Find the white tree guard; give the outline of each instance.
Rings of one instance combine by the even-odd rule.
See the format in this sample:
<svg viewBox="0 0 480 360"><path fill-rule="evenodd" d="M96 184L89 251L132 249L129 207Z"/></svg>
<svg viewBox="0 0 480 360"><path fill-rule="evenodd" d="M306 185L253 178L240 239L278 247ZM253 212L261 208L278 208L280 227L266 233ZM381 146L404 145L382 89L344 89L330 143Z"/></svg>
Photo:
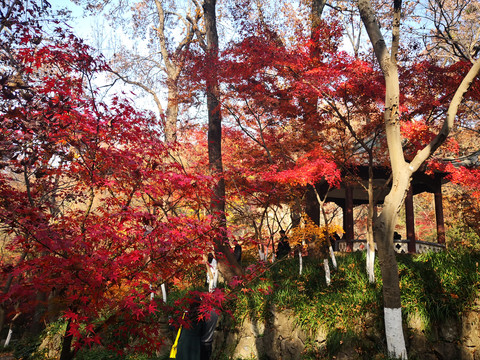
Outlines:
<svg viewBox="0 0 480 360"><path fill-rule="evenodd" d="M165 283L162 283L161 285L163 300L166 305L167 302L167 295Z"/></svg>
<svg viewBox="0 0 480 360"><path fill-rule="evenodd" d="M375 248L371 249L371 248L368 242L367 243L367 262L366 264L368 277L371 284L375 283L374 262L375 264Z"/></svg>
<svg viewBox="0 0 480 360"><path fill-rule="evenodd" d="M4 347L7 347L9 344L11 340L12 332L13 332L11 327L8 332L8 334L4 344Z"/></svg>
<svg viewBox="0 0 480 360"><path fill-rule="evenodd" d="M402 325L402 321L401 308L384 308L385 322L385 327L387 343L387 347L390 354L396 358L407 360L407 353L404 338Z"/></svg>
<svg viewBox="0 0 480 360"><path fill-rule="evenodd" d="M218 280L218 265L216 260L215 257L209 265L212 274L212 278L210 278L210 275L207 271L207 280L209 287L209 292L213 292L217 286Z"/></svg>
<svg viewBox="0 0 480 360"><path fill-rule="evenodd" d="M336 258L332 247L330 244L329 249L331 258L333 267L336 271L337 268L337 265Z"/></svg>
<svg viewBox="0 0 480 360"><path fill-rule="evenodd" d="M302 275L303 267L303 259L301 250L298 251L299 259L299 275Z"/></svg>
<svg viewBox="0 0 480 360"><path fill-rule="evenodd" d="M266 257L264 252L263 251L262 246L259 246L258 251L259 253L259 257L260 261L266 261Z"/></svg>
<svg viewBox="0 0 480 360"><path fill-rule="evenodd" d="M328 260L329 259L324 259L324 263L325 277L327 286L329 286L331 284L330 271Z"/></svg>

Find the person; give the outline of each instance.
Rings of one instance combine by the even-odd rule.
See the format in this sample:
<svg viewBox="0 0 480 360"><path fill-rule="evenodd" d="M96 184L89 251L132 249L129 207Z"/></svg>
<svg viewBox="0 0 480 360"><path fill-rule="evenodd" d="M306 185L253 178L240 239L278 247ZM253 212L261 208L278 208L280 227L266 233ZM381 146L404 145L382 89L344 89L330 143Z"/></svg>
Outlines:
<svg viewBox="0 0 480 360"><path fill-rule="evenodd" d="M239 244L237 240L234 240L234 251L233 253L236 260L240 265L241 262L242 252L242 248L240 244Z"/></svg>
<svg viewBox="0 0 480 360"><path fill-rule="evenodd" d="M208 253L207 258L207 265L206 263L207 271L207 280L208 288L209 292L211 292L216 288L218 280L218 273L217 262L212 253Z"/></svg>
<svg viewBox="0 0 480 360"><path fill-rule="evenodd" d="M291 250L286 233L284 230L280 230L280 237L279 242L277 246L277 250L276 255L279 260L283 258L289 254Z"/></svg>
<svg viewBox="0 0 480 360"><path fill-rule="evenodd" d="M201 360L209 360L212 354L212 349L213 339L214 333L218 319L218 315L215 309L210 310L210 316L207 315L204 322L204 326L201 338L200 340L201 344L201 357L200 355Z"/></svg>
<svg viewBox="0 0 480 360"><path fill-rule="evenodd" d="M183 327L178 341L176 359L183 360L201 360L201 340L205 327L205 322L199 319L199 308L201 300L199 297L193 299L185 318L189 324Z"/></svg>
<svg viewBox="0 0 480 360"><path fill-rule="evenodd" d="M334 251L338 251L338 242L341 240L339 235L336 233L334 233L333 238L331 241L332 248Z"/></svg>

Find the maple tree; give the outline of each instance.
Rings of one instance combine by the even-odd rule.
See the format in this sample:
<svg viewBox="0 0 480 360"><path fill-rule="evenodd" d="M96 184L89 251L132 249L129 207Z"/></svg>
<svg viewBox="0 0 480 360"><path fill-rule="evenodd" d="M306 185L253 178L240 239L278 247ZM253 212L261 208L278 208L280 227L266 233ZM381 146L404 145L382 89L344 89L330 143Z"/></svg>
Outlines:
<svg viewBox="0 0 480 360"><path fill-rule="evenodd" d="M79 346L102 342L102 335L112 323L144 340L133 345L152 350L160 344L154 329L159 310L169 311L149 295L162 283L180 279L203 262L203 254L214 247L224 264L224 272L232 286L243 283L227 242L233 231L226 228L235 210L255 230L254 243L262 243L266 228L271 237L286 222L278 209L290 207L293 240L300 243L313 234L320 242L337 228L298 227L301 199L322 180L330 187L338 187L341 169L350 173L346 181L359 181L354 167L368 162L369 167L390 165L393 188L378 217L373 211L374 200L370 199L369 219L375 222L374 232L382 270L385 309L397 311L400 307L400 292L392 239L397 216L413 171L421 167L446 138L461 96L451 97L459 83L467 89L463 76L475 77L479 63L454 62L444 65L419 56L415 61L398 45L400 2L394 2L395 17L389 25L394 31L391 56L381 57L388 52L368 0L356 3L374 45L380 67L358 49L353 56L339 49L344 32L338 17L321 18L326 1L311 1L305 18L283 18L292 28L281 29L266 17L266 9L259 7L259 18L247 19L244 12L252 3L230 4L242 29L226 48L220 48L216 26L216 0L203 2L207 38L197 35L198 47L191 47L187 64L191 77L181 85L187 89L206 87L208 114L208 137L200 130L191 131L187 142L160 141L163 124L148 114L137 112L130 102L114 96L109 103L100 102L91 81L97 72L110 70L103 60L94 58L86 45L58 27L53 38L44 40L41 25L18 21L25 9L15 1L7 21L2 22L2 56L6 63L2 78L2 171L0 175L0 217L11 257L2 263L5 286L0 302L8 319L12 319L17 309L41 318L47 294L58 304L54 315L64 316L68 324L62 360L71 358ZM469 169L432 163L427 166L451 172L451 180L467 187L477 183L478 175ZM392 342L391 330L399 327L386 318L387 338L391 353L406 357L403 344ZM442 156L457 156L459 143L450 142L440 149ZM465 97L478 101L478 87L474 87ZM225 295L219 290L208 296L219 302ZM466 118L468 111L461 107L459 115ZM297 10L284 3L292 15ZM369 183L369 195L373 196L373 185ZM97 322L100 314L108 320ZM442 118L450 120L442 127ZM178 94L170 99L175 104Z"/></svg>
<svg viewBox="0 0 480 360"><path fill-rule="evenodd" d="M71 359L80 346L98 343L111 324L115 324L119 335L136 336L143 340L132 345L140 349L155 350L161 345L155 313L165 305L150 296L157 286L176 277L182 277L202 261L216 233L209 216L199 216L207 208L213 178L186 168L168 156L171 149L161 139L158 122L149 114L137 112L130 102L114 96L108 104L97 100L92 80L96 73L108 69L104 62L90 55L91 50L81 41L58 26L52 38L47 38L40 24L24 23L20 21L25 12L36 14L35 8L25 9L21 3L13 2L7 28L2 29L1 51L5 66L2 76L2 170L0 174L0 218L10 256L2 262L2 278L8 285L3 290L0 301L6 317L10 319L18 312L29 314L36 308L36 319L63 316L67 322L61 358ZM47 300L51 313L46 313ZM98 322L101 313L105 321Z"/></svg>

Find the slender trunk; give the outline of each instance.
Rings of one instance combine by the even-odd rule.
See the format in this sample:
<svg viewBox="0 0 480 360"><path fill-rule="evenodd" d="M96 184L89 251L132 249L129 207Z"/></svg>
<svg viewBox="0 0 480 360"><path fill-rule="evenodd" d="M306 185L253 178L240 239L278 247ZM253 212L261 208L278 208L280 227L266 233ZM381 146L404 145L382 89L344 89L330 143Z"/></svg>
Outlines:
<svg viewBox="0 0 480 360"><path fill-rule="evenodd" d="M325 277L327 286L330 286L331 282L330 271L328 260L329 259L324 259L324 265Z"/></svg>
<svg viewBox="0 0 480 360"><path fill-rule="evenodd" d="M299 260L299 275L302 275L303 269L303 260L302 253L301 249L298 250Z"/></svg>
<svg viewBox="0 0 480 360"><path fill-rule="evenodd" d="M265 253L263 249L264 248L263 243L262 245L258 245L258 249L260 261L266 261Z"/></svg>
<svg viewBox="0 0 480 360"><path fill-rule="evenodd" d="M374 233L370 234L367 233L367 251L366 268L369 281L369 283L374 284L375 282L374 263L375 265L375 245L372 246L371 243L372 241L374 244L373 238L373 234ZM370 236L373 240L368 239Z"/></svg>
<svg viewBox="0 0 480 360"><path fill-rule="evenodd" d="M10 326L9 329L6 339L4 343L4 347L10 346L9 345L11 340L12 332L13 334L12 326Z"/></svg>
<svg viewBox="0 0 480 360"><path fill-rule="evenodd" d="M332 264L335 270L337 269L337 264L336 259L333 248L330 242L329 247L329 251L332 262Z"/></svg>
<svg viewBox="0 0 480 360"><path fill-rule="evenodd" d="M375 206L373 192L373 155L370 153L369 170L368 193L368 204L367 227L367 257L366 268L368 277L371 284L375 283L375 275L374 271L375 257L375 245L373 231L373 222L375 218Z"/></svg>
<svg viewBox="0 0 480 360"><path fill-rule="evenodd" d="M275 246L273 236L270 241L271 242L272 254L272 259L271 261L272 263L275 262ZM268 253L269 245L267 245L265 254L265 258L267 261L268 257Z"/></svg>
<svg viewBox="0 0 480 360"><path fill-rule="evenodd" d="M67 325L64 336L62 346L60 357L60 360L72 360L74 355L72 351L71 350L71 346L73 338L73 335L69 334L71 323L71 319L69 319L67 323Z"/></svg>
<svg viewBox="0 0 480 360"><path fill-rule="evenodd" d="M209 75L206 80L207 105L208 111L208 145L209 165L211 173L217 177L217 181L213 188L210 206L213 215L216 219L216 225L220 230L220 236L215 237L214 241L215 251L223 256L218 257L220 270L224 276L225 279L228 283L234 276L238 276L242 274L242 270L232 253L228 241L226 227L225 202L225 181L223 177L222 149L221 145L222 137L222 119L220 109L220 89L218 76L216 68L218 56L218 37L216 23L216 0L205 0L203 4L207 41L207 62L210 66L208 73Z"/></svg>
<svg viewBox="0 0 480 360"><path fill-rule="evenodd" d="M409 186L411 173L406 168L403 175L394 180L391 191L385 199L383 210L374 223L374 234L378 249L379 257L379 261L383 283L383 289L385 320L385 327L388 350L392 355L403 359L407 359L407 354L403 332L401 312L401 302L399 281L398 266L394 247L393 236L399 210L403 203Z"/></svg>
<svg viewBox="0 0 480 360"><path fill-rule="evenodd" d="M324 218L325 225L327 237L326 239L329 253L332 261L332 264L335 270L337 269L337 264L335 256L330 239L329 228L329 224L324 207L323 206L324 202L323 200L320 204L322 213ZM318 191L317 194L318 196Z"/></svg>
<svg viewBox="0 0 480 360"><path fill-rule="evenodd" d="M173 80L169 80L168 87L167 104L165 124L165 139L166 143L174 143L177 139L177 121L179 109L178 100L178 86Z"/></svg>
<svg viewBox="0 0 480 360"><path fill-rule="evenodd" d="M166 305L167 301L167 294L166 287L165 283L163 283L161 284L162 296L163 301Z"/></svg>
<svg viewBox="0 0 480 360"><path fill-rule="evenodd" d="M4 347L7 347L10 343L13 331L13 326L14 322L21 314L22 313L18 311L18 306L16 309L17 312L10 322L9 329L6 339L4 343Z"/></svg>
<svg viewBox="0 0 480 360"><path fill-rule="evenodd" d="M2 330L5 322L5 309L3 305L4 304L0 304L0 331ZM13 281L13 275L9 274L6 281L5 285L3 289L3 293L6 294L10 289L11 285ZM27 255L27 252L23 252L18 262L18 264L22 263L25 259Z"/></svg>

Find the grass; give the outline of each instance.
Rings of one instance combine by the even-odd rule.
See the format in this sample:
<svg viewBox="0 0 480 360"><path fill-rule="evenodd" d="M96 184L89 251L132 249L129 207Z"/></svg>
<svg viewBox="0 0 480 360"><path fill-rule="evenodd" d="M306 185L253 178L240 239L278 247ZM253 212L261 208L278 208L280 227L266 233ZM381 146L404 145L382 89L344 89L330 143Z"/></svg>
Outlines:
<svg viewBox="0 0 480 360"><path fill-rule="evenodd" d="M332 272L331 286L326 285L322 262L305 258L303 275L298 275L298 259L288 259L272 266L260 279L250 285L252 291L239 295L232 307L237 320L249 317L258 321L268 320L273 305L278 309L290 309L294 311L296 323L308 333L313 334L321 327L327 330L327 353L325 358L331 357L338 349L338 345L347 341L351 342L359 354L374 351L383 352L383 335L380 338L380 349L372 349L372 343L363 341L364 334L383 334L383 300L379 266L375 268L377 284L369 284L365 269L365 253L356 252L337 257L338 269ZM480 279L478 268L480 253L466 249L458 249L450 251L417 255L397 255L399 270L403 312L405 320L414 316L420 316L428 332L434 325L443 323L447 318L458 317L472 306L478 294ZM261 290L269 287L273 289L269 294ZM310 351L314 354L318 351L312 347Z"/></svg>
<svg viewBox="0 0 480 360"><path fill-rule="evenodd" d="M406 316L420 315L428 327L435 324L443 323L447 318L458 317L465 311L470 309L478 293L480 282L478 267L480 260L480 253L463 249L438 253L431 253L415 256L403 256L399 258L399 271L401 279L402 305Z"/></svg>
<svg viewBox="0 0 480 360"><path fill-rule="evenodd" d="M368 283L368 279L363 268L364 259L362 253L354 253L338 258L338 271L332 271L332 281L330 286L326 286L323 265L313 259L304 258L304 270L302 275L298 275L298 260L290 259L283 261L266 272L257 282L250 285L255 291L240 295L235 303L236 310L235 315L241 318L247 315L253 315L259 318L268 314L267 306L274 303L277 309L291 309L295 311L298 324L307 330L317 330L319 326L325 326L330 329L337 328L349 328L352 323L352 319L357 319L359 314L364 314L372 311L376 312L380 303L381 290L378 285ZM267 289L269 286L274 290L270 294L259 293L258 288Z"/></svg>

